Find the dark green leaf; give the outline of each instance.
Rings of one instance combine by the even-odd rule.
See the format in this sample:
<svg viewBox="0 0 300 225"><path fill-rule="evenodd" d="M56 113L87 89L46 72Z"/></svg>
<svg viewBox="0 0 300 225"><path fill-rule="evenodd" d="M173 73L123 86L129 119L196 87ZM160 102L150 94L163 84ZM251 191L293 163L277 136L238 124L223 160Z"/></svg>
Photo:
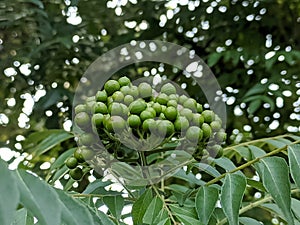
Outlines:
<svg viewBox="0 0 300 225"><path fill-rule="evenodd" d="M0 160L0 186L1 200L2 204L0 204L0 224L6 225L10 225L13 220L15 212L19 202L20 196L17 185L16 178L14 172L9 170L6 163L1 159Z"/></svg>
<svg viewBox="0 0 300 225"><path fill-rule="evenodd" d="M57 193L48 185L43 181L42 182L39 178L27 173L27 172L19 170L17 174L18 174L18 183L19 191L21 195L21 204L29 210L30 210L33 215L36 216L41 223L47 225L61 225L61 216L62 209Z"/></svg>
<svg viewBox="0 0 300 225"><path fill-rule="evenodd" d="M262 224L258 221L252 218L246 217L241 217L239 218L240 222L241 223L245 225L260 225Z"/></svg>
<svg viewBox="0 0 300 225"><path fill-rule="evenodd" d="M180 207L176 205L170 205L170 208L172 212L183 224L188 225L192 225L196 224L203 225L197 218L197 214L194 207Z"/></svg>
<svg viewBox="0 0 300 225"><path fill-rule="evenodd" d="M151 189L149 189L138 198L133 205L132 210L132 215L134 224L142 224L143 220L143 217L147 209L153 198Z"/></svg>
<svg viewBox="0 0 300 225"><path fill-rule="evenodd" d="M224 212L230 225L238 225L239 223L239 210L241 203L246 187L246 180L244 176L241 176L237 174L227 174L224 181L221 192L221 204Z"/></svg>
<svg viewBox="0 0 300 225"><path fill-rule="evenodd" d="M298 187L299 189L300 187L300 178L299 174L300 168L300 145L298 144L296 145L294 145L288 146L288 150L289 162L291 174L293 178L293 179Z"/></svg>
<svg viewBox="0 0 300 225"><path fill-rule="evenodd" d="M115 218L120 219L121 217L121 213L124 206L124 200L122 196L121 195L117 195L115 196L107 196L103 197L103 201L107 206L108 207L110 212Z"/></svg>
<svg viewBox="0 0 300 225"><path fill-rule="evenodd" d="M93 219L86 207L86 206L79 201L73 198L68 195L63 191L59 190L56 190L61 201L64 209L62 211L62 221L66 222L66 224L82 225L83 224L94 224Z"/></svg>
<svg viewBox="0 0 300 225"><path fill-rule="evenodd" d="M201 223L205 224L209 224L208 223L213 212L215 208L217 200L218 200L219 196L219 191L217 188L209 186L204 186L200 187L195 200L196 208L198 216L199 219Z"/></svg>
<svg viewBox="0 0 300 225"><path fill-rule="evenodd" d="M21 209L16 212L14 220L12 224L10 225L34 225L34 220L32 216L27 213L29 212L25 209L23 208Z"/></svg>
<svg viewBox="0 0 300 225"><path fill-rule="evenodd" d="M263 169L262 173L263 177L263 183L265 187L271 195L285 216L288 223L290 224L294 224L293 217L291 211L291 197L290 188L289 173L288 166L283 158L277 157L271 157L269 158L265 158L261 160L261 164L263 165Z"/></svg>
<svg viewBox="0 0 300 225"><path fill-rule="evenodd" d="M29 152L32 153L34 157L36 157L46 152L57 145L64 141L73 137L74 136L70 133L63 130L58 130L55 132L49 132L49 135L39 143L31 149L30 148Z"/></svg>
<svg viewBox="0 0 300 225"><path fill-rule="evenodd" d="M157 196L155 196L148 207L143 217L143 223L151 225L155 225L154 221L159 214L163 207L163 203L161 199Z"/></svg>

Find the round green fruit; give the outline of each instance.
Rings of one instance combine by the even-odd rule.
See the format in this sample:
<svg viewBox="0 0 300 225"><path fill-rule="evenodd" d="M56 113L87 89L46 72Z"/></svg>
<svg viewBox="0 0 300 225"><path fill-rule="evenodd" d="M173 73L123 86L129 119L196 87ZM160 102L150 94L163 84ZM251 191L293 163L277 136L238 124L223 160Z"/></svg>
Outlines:
<svg viewBox="0 0 300 225"><path fill-rule="evenodd" d="M69 169L73 169L77 167L78 163L78 161L75 157L71 157L67 159L65 163L66 165Z"/></svg>
<svg viewBox="0 0 300 225"><path fill-rule="evenodd" d="M167 105L167 104L169 100L169 99L168 95L164 93L160 93L156 98L156 102L162 105Z"/></svg>
<svg viewBox="0 0 300 225"><path fill-rule="evenodd" d="M199 127L195 126L190 126L192 127L189 127L186 133L186 139L190 141L191 142L196 142L200 141L203 137L203 132Z"/></svg>
<svg viewBox="0 0 300 225"><path fill-rule="evenodd" d="M151 85L145 82L141 82L143 83L140 83L138 87L139 93L141 98L150 98L148 97L152 96L152 89Z"/></svg>
<svg viewBox="0 0 300 225"><path fill-rule="evenodd" d="M81 128L84 128L89 126L90 124L90 119L89 115L85 112L81 112L76 115L75 116L74 120L77 125Z"/></svg>
<svg viewBox="0 0 300 225"><path fill-rule="evenodd" d="M156 103L153 103L152 107L156 112L157 117L162 111L162 107L159 103L155 102Z"/></svg>
<svg viewBox="0 0 300 225"><path fill-rule="evenodd" d="M213 111L209 110L204 110L202 113L203 118L204 116L204 121L207 123L212 123L210 122L214 121L215 117L215 115Z"/></svg>
<svg viewBox="0 0 300 225"><path fill-rule="evenodd" d="M95 156L95 152L91 149L90 148L82 147L81 150L81 154L85 160L85 161L90 160Z"/></svg>
<svg viewBox="0 0 300 225"><path fill-rule="evenodd" d="M196 112L197 105L197 101L196 103L195 99L191 98L189 98L183 103L183 107L186 108L187 108L193 111L194 112Z"/></svg>
<svg viewBox="0 0 300 225"><path fill-rule="evenodd" d="M164 112L165 116L168 120L173 121L177 118L177 109L175 107L171 106L170 106L166 108Z"/></svg>
<svg viewBox="0 0 300 225"><path fill-rule="evenodd" d="M139 114L146 109L147 106L146 102L145 102L142 100L136 100L129 105L129 109L131 114Z"/></svg>
<svg viewBox="0 0 300 225"><path fill-rule="evenodd" d="M81 170L79 167L75 167L77 168L71 169L69 173L72 179L76 180L80 180L82 178L83 174L82 168Z"/></svg>
<svg viewBox="0 0 300 225"><path fill-rule="evenodd" d="M139 97L139 92L138 87L133 85L133 86L130 87L130 95L134 97L135 99Z"/></svg>
<svg viewBox="0 0 300 225"><path fill-rule="evenodd" d="M163 136L164 137L170 137L173 133L174 135L175 130L174 126L172 122L168 120L162 120L158 122L158 126L157 128L159 135Z"/></svg>
<svg viewBox="0 0 300 225"><path fill-rule="evenodd" d="M124 95L121 91L117 91L113 93L112 97L115 102L122 102L124 99Z"/></svg>
<svg viewBox="0 0 300 225"><path fill-rule="evenodd" d="M152 112L151 112L146 109L147 110L145 110L140 113L140 117L142 121L147 120L145 119L150 119L155 117Z"/></svg>
<svg viewBox="0 0 300 225"><path fill-rule="evenodd" d="M121 76L118 80L118 82L121 87L124 86L129 85L131 81L130 80L128 77L124 76L122 78Z"/></svg>
<svg viewBox="0 0 300 225"><path fill-rule="evenodd" d="M221 121L212 121L210 124L210 125L212 129L212 131L217 132L215 131L219 131L222 127L221 123L219 122Z"/></svg>
<svg viewBox="0 0 300 225"><path fill-rule="evenodd" d="M188 100L188 97L185 95L181 95L180 97L179 95L178 102L179 104L183 105L184 102Z"/></svg>
<svg viewBox="0 0 300 225"><path fill-rule="evenodd" d="M108 98L106 91L104 90L100 91L99 90L96 94L96 101L105 102L107 101L107 96Z"/></svg>
<svg viewBox="0 0 300 225"><path fill-rule="evenodd" d="M104 114L108 113L108 110L106 104L102 102L98 102L94 103L93 109L93 113L100 113Z"/></svg>
<svg viewBox="0 0 300 225"><path fill-rule="evenodd" d="M192 123L196 126L197 126L201 127L204 122L204 118L201 114L197 113L193 114L193 116Z"/></svg>
<svg viewBox="0 0 300 225"><path fill-rule="evenodd" d="M111 116L110 120L111 120L113 130L115 131L113 132L120 132L125 130L126 128L126 122L122 117L118 116Z"/></svg>
<svg viewBox="0 0 300 225"><path fill-rule="evenodd" d="M170 83L166 83L168 84L164 84L161 88L160 92L165 94L167 95L176 94L176 89L174 85Z"/></svg>
<svg viewBox="0 0 300 225"><path fill-rule="evenodd" d="M194 120L193 119L193 115L194 115L192 111L192 110L185 108L183 108L179 113L180 115L185 117L190 121Z"/></svg>
<svg viewBox="0 0 300 225"><path fill-rule="evenodd" d="M73 155L74 155L74 156L77 160L80 164L81 163L85 162L85 160L82 155L81 152L81 148L77 148Z"/></svg>
<svg viewBox="0 0 300 225"><path fill-rule="evenodd" d="M96 141L96 139L94 135L90 133L84 133L80 135L79 140L80 144L87 146L89 146L95 143Z"/></svg>
<svg viewBox="0 0 300 225"><path fill-rule="evenodd" d="M128 122L129 127L134 128L139 128L137 127L141 126L142 123L140 117L136 115L130 115L127 120L127 124Z"/></svg>
<svg viewBox="0 0 300 225"><path fill-rule="evenodd" d="M87 108L85 104L80 104L76 106L74 110L76 115L77 114L78 114L82 112L86 112L87 110Z"/></svg>
<svg viewBox="0 0 300 225"><path fill-rule="evenodd" d="M153 119L146 119L142 124L142 128L144 132L150 132L148 131L153 132L154 132L154 130L156 127L156 121Z"/></svg>
<svg viewBox="0 0 300 225"><path fill-rule="evenodd" d="M205 123L203 123L201 127L201 128L203 131L203 137L205 138L209 138L212 134L212 130L209 124Z"/></svg>
<svg viewBox="0 0 300 225"><path fill-rule="evenodd" d="M168 101L167 106L172 106L176 108L178 104L176 100L172 99Z"/></svg>
<svg viewBox="0 0 300 225"><path fill-rule="evenodd" d="M114 80L109 80L105 83L104 87L105 91L106 91L107 95L112 95L112 94L120 89L120 85L118 81Z"/></svg>
<svg viewBox="0 0 300 225"><path fill-rule="evenodd" d="M134 101L134 100L133 96L129 95L125 95L124 100L124 104L128 106Z"/></svg>
<svg viewBox="0 0 300 225"><path fill-rule="evenodd" d="M104 115L100 113L96 113L98 114L94 114L92 117L92 124L96 127L101 127L103 125Z"/></svg>
<svg viewBox="0 0 300 225"><path fill-rule="evenodd" d="M182 131L186 131L189 127L189 122L185 117L181 116L177 117L177 118L174 123L175 130L178 132Z"/></svg>

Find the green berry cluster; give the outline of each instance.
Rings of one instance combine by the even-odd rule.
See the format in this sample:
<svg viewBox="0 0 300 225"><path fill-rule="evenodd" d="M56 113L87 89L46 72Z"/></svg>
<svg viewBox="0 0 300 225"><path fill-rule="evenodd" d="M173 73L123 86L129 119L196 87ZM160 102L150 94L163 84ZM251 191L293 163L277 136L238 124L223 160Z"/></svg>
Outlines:
<svg viewBox="0 0 300 225"><path fill-rule="evenodd" d="M105 148L117 159L130 162L133 161L139 162L139 156L136 150L125 145L120 139L132 141L129 137L134 137L135 141L146 141L151 135L157 136L162 144L176 141L184 143L182 146L187 146L192 143L196 146L193 154L194 158L199 159L203 156L203 150L216 156L222 156L222 147L219 145L226 140L226 134L222 126L222 120L211 110L203 110L202 105L195 100L183 94L179 95L174 85L170 83L166 83L157 90L145 81L135 86L128 77L124 76L116 80L108 80L104 85L103 90L100 90L93 96L86 98L85 103L76 106L74 120L75 124L83 133L78 137L80 146L86 149L101 140ZM76 161L77 157L72 157L66 162L70 161L69 168L73 170L78 170ZM89 159L94 154L89 154L85 153L84 159ZM151 155L151 149L147 152Z"/></svg>

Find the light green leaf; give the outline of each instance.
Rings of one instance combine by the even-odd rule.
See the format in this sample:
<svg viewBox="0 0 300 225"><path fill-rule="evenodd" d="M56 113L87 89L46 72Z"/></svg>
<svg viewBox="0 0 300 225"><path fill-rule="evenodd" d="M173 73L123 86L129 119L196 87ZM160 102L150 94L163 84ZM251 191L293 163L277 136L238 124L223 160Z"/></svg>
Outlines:
<svg viewBox="0 0 300 225"><path fill-rule="evenodd" d="M120 195L116 195L118 196L107 196L103 197L103 201L107 206L112 215L116 218L119 219L121 218L121 213L124 206L124 200L122 196Z"/></svg>
<svg viewBox="0 0 300 225"><path fill-rule="evenodd" d="M153 200L152 200L143 217L143 223L151 225L156 223L154 223L154 222L156 218L159 214L163 207L163 203L161 199L159 197L155 196Z"/></svg>
<svg viewBox="0 0 300 225"><path fill-rule="evenodd" d="M7 168L7 164L2 160L0 158L0 190L1 196L0 213L0 224L3 225L10 225L13 219L19 202L20 196L17 186L16 177L15 178L15 173Z"/></svg>
<svg viewBox="0 0 300 225"><path fill-rule="evenodd" d="M290 169L292 177L296 184L299 189L300 187L300 178L299 174L300 168L300 145L298 144L296 145L294 145L288 146L288 154Z"/></svg>
<svg viewBox="0 0 300 225"><path fill-rule="evenodd" d="M10 225L32 225L34 224L34 220L32 216L28 214L28 212L25 208L21 208L23 209L18 210L15 215L13 223Z"/></svg>
<svg viewBox="0 0 300 225"><path fill-rule="evenodd" d="M61 225L61 212L62 208L57 194L52 188L43 181L36 177L24 171L19 170L17 174L18 174L18 183L19 191L21 195L21 204L26 208L31 211L32 214L37 217L40 223L47 225Z"/></svg>
<svg viewBox="0 0 300 225"><path fill-rule="evenodd" d="M258 221L252 218L246 217L241 217L239 218L240 222L241 223L245 225L260 225L262 224Z"/></svg>
<svg viewBox="0 0 300 225"><path fill-rule="evenodd" d="M292 209L292 210L295 216L298 220L300 223L300 201L298 199L292 198L292 203L291 201Z"/></svg>
<svg viewBox="0 0 300 225"><path fill-rule="evenodd" d="M197 211L199 220L204 224L208 224L210 218L215 208L217 200L218 200L219 196L219 191L215 187L207 186L204 186L200 187L198 192L196 196L195 202L196 210Z"/></svg>
<svg viewBox="0 0 300 225"><path fill-rule="evenodd" d="M49 132L49 135L46 137L39 143L35 146L33 148L29 149L29 152L33 154L33 157L36 157L46 152L62 142L73 137L74 136L70 133L63 130L56 130L55 132L53 131Z"/></svg>
<svg viewBox="0 0 300 225"><path fill-rule="evenodd" d="M237 174L227 174L224 181L221 191L221 205L230 225L238 225L239 223L239 210L241 203L246 187L246 180L244 176L241 176Z"/></svg>
<svg viewBox="0 0 300 225"><path fill-rule="evenodd" d="M56 190L57 193L62 203L64 209L62 211L62 221L65 221L67 225L68 224L80 225L85 224L94 224L93 219L91 215L84 204L66 194L65 192L60 190Z"/></svg>
<svg viewBox="0 0 300 225"><path fill-rule="evenodd" d="M277 157L272 157L268 158L265 158L260 161L263 166L262 176L263 178L263 183L268 192L270 193L276 203L282 211L286 219L289 224L294 224L293 217L291 211L291 199L290 186L288 166L283 158Z"/></svg>
<svg viewBox="0 0 300 225"><path fill-rule="evenodd" d="M134 224L142 224L142 221L145 213L153 198L151 189L149 189L142 195L141 195L133 205L132 210L132 216Z"/></svg>
<svg viewBox="0 0 300 225"><path fill-rule="evenodd" d="M286 143L283 142L278 140L266 140L266 144L267 143L277 148L281 148L286 146Z"/></svg>

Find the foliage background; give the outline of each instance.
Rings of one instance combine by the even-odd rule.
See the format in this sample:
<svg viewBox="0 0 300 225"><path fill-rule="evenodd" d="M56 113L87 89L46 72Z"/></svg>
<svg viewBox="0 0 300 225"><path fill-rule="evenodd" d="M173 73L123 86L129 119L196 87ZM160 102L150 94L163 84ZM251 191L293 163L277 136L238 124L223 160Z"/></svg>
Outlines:
<svg viewBox="0 0 300 225"><path fill-rule="evenodd" d="M261 1L247 0L241 1L233 0L215 1L209 0L181 1L111 0L113 1L85 0L18 0L14 1L4 0L0 3L0 81L2 89L0 93L0 144L2 155L10 164L16 165L32 151L32 147L48 136L47 129L60 129L71 130L72 97L80 78L89 65L100 55L117 46L136 40L154 39L172 42L194 50L196 54L203 58L211 68L218 79L222 89L219 101L225 101L228 109L227 128L228 136L227 145L235 144L266 137L273 137L287 132L299 134L300 100L299 64L300 60L300 4L298 0L267 0ZM146 63L141 65L134 65L121 72L133 78L140 76L164 76L180 84L185 84L187 93L205 103L205 97L196 91L191 78L171 66ZM62 136L58 145L48 146L48 150L31 160L26 158L18 167L29 168L45 179L51 165L60 154L75 146L74 140Z"/></svg>

